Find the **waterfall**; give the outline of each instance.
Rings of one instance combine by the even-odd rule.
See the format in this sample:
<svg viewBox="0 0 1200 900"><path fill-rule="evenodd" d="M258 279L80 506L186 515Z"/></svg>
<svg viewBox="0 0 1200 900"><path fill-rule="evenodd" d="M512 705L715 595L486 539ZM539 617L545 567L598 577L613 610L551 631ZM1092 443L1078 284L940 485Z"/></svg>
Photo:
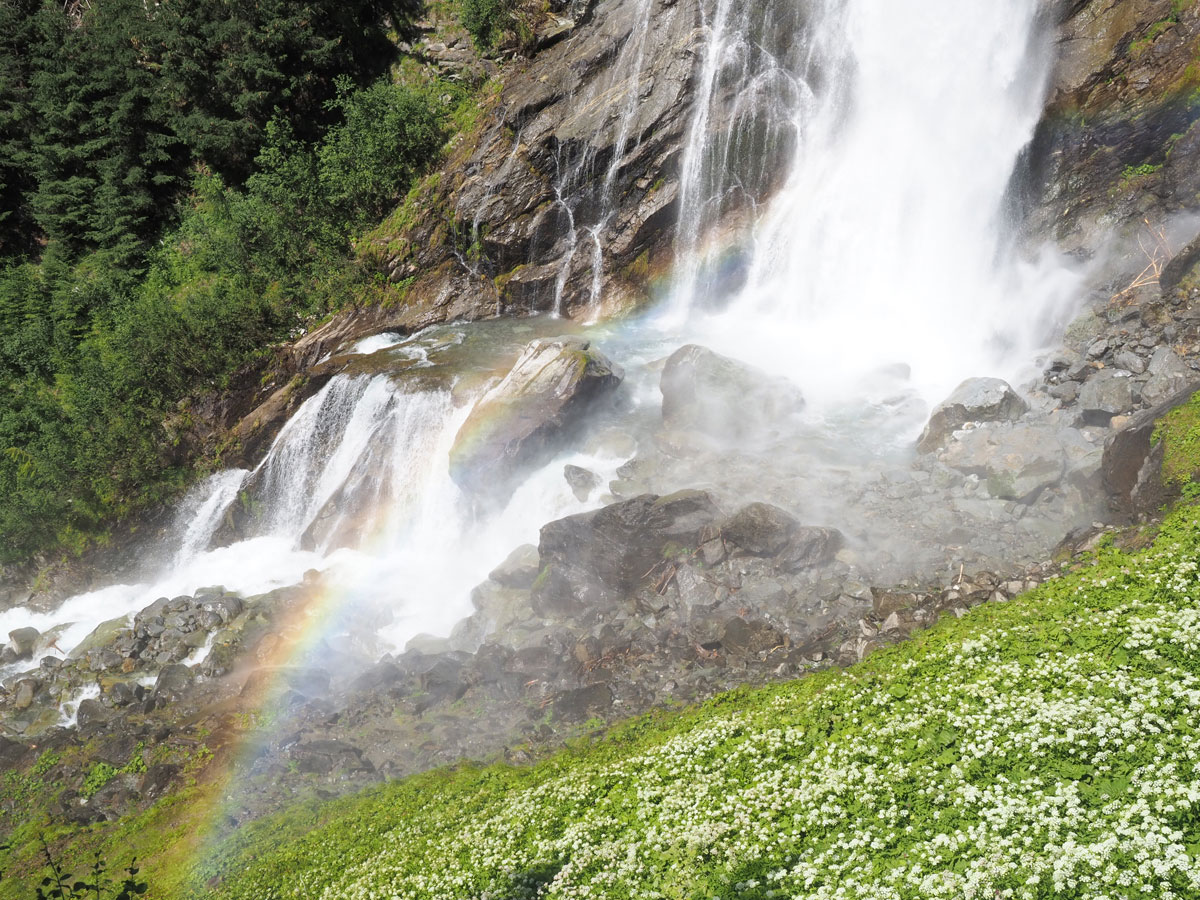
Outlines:
<svg viewBox="0 0 1200 900"><path fill-rule="evenodd" d="M1020 259L1004 253L1003 201L1016 162L1040 115L1051 56L1040 0L995 3L931 0L919 4L860 0L831 0L813 5L796 44L769 53L755 38L754 18L771 19L758 5L716 0L711 7L708 44L684 167L680 276L671 307L673 328L684 318L714 347L794 378L813 399L842 400L855 392L863 377L883 363L908 363L915 386L928 402L936 402L966 376L990 374L1019 379L1070 303L1076 281L1058 259ZM785 179L753 226L732 237L715 224L729 204L762 201L747 187L786 143ZM732 249L741 256L738 284L721 282L721 257ZM704 316L705 305L725 307L714 317Z"/></svg>
<svg viewBox="0 0 1200 900"><path fill-rule="evenodd" d="M241 487L249 473L243 469L231 469L214 474L193 488L183 500L176 514L174 530L177 535L179 548L174 560L175 565L184 565L207 548L217 530L228 507L236 500Z"/></svg>
<svg viewBox="0 0 1200 900"><path fill-rule="evenodd" d="M820 64L831 64L839 45L835 19L831 11L820 17L822 28L814 30L802 4L776 3L757 4L723 0L701 5L702 28L707 33L697 79L695 108L684 148L680 179L680 213L676 251L678 263L671 303L675 323L691 309L708 305L722 286L720 259L705 261L705 239L735 212L752 211L765 201L776 180L788 171L790 148L795 148L806 117L810 116L816 99L812 86L821 80ZM839 79L826 79L831 93L836 96L842 84ZM736 250L737 239L725 239Z"/></svg>
<svg viewBox="0 0 1200 900"><path fill-rule="evenodd" d="M587 268L590 273L589 307L597 307L603 278L605 232L615 212L614 188L618 173L630 149L641 137L634 130L649 62L645 57L649 31L646 26L655 0L637 0L629 19L635 26L622 40L617 58L605 78L593 83L575 98L576 120L585 120L596 115L598 109L608 111L599 121L598 131L613 130L611 141L584 141L581 150L573 140L559 144L556 154L555 206L561 211L565 226L565 247L556 276L552 310L557 315L562 313L563 294L579 252L587 253ZM606 162L596 159L596 146L611 145L611 155ZM569 134L573 129L570 120L561 130Z"/></svg>
<svg viewBox="0 0 1200 900"><path fill-rule="evenodd" d="M503 509L477 514L448 475L448 451L484 385L464 388L454 380L471 367L494 374L503 359L515 359L532 326L506 336L513 346L478 360L467 333L491 335L483 326L444 326L439 334L367 338L349 350L359 358L390 354L391 367L358 366L333 378L291 417L255 470L221 472L199 485L181 504L162 571L144 584L111 586L70 599L54 614L12 609L0 615L0 633L29 623L42 630L70 622L60 642L67 650L103 619L133 613L161 595L188 593L215 582L248 595L299 582L310 568L326 571L352 601L385 605L394 617L383 636L397 647L418 631L446 632L470 608L469 593L517 544L536 541L541 524L608 500L600 489L585 504L573 496L562 475L564 461L589 467L603 486L660 424L659 363L683 343L696 341L797 382L825 432L804 447L808 510L847 509L841 482L819 485L826 473L869 467L874 444L889 444L907 467L913 436L932 404L968 375L1024 375L1076 291L1077 277L1052 254L1017 256L1005 249L1003 201L1015 164L1039 117L1051 57L1042 0L811 0L700 0L698 24L705 39L694 71L694 103L680 162L680 222L673 293L658 317L591 329L629 374L623 453L570 449L525 480ZM557 146L556 215L565 226L553 309L561 313L564 286L572 276L590 272L593 309L603 283L605 235L616 208L620 166L640 139L637 110L648 80L647 29L634 26L624 37L606 74L579 91ZM874 400L900 391L925 401L895 406L894 421L862 412ZM456 369L446 377L406 378L449 347ZM679 487L730 478L727 460ZM755 489L772 476L746 449ZM655 0L633 0L635 22L647 23ZM801 490L788 473L762 490Z"/></svg>

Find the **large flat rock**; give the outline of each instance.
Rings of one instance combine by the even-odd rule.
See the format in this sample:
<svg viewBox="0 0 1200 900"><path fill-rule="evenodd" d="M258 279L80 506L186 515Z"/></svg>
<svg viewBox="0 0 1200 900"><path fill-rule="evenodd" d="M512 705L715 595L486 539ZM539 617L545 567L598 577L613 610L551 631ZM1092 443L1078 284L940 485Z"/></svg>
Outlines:
<svg viewBox="0 0 1200 900"><path fill-rule="evenodd" d="M593 402L614 390L623 379L623 371L586 341L575 337L533 340L504 379L478 402L457 436L450 453L450 475L458 485L474 497L505 497L519 477L548 460L572 427L577 425Z"/></svg>

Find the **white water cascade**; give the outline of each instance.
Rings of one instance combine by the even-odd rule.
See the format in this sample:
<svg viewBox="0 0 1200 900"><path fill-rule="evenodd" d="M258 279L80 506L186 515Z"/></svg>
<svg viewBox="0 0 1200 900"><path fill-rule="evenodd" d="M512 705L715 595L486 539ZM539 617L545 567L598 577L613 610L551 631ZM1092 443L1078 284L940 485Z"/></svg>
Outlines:
<svg viewBox="0 0 1200 900"><path fill-rule="evenodd" d="M712 244L681 243L683 273L670 308L669 327L691 329L716 348L792 378L817 402L842 402L859 391L862 378L885 364L911 365L912 387L931 404L968 376L995 375L1016 381L1029 374L1037 351L1051 339L1077 293L1078 279L1055 255L1023 259L1006 250L1004 199L1018 159L1038 120L1052 57L1043 4L1035 0L1004 2L831 0L813 5L812 40L780 57L760 50L753 66L745 18L729 0L716 0L699 107L687 152L683 235L708 235ZM744 286L714 298L714 277L732 236L715 225L720 208L760 166L760 157L736 148L755 143L766 147L793 135L788 178L754 226L732 237L742 258ZM698 314L700 304L722 304L725 311L711 318ZM733 127L714 130L708 120L724 113ZM778 99L790 97L788 115L781 121ZM742 85L727 112L731 82Z"/></svg>
<svg viewBox="0 0 1200 900"><path fill-rule="evenodd" d="M255 470L218 473L189 495L156 575L137 585L118 585L72 598L51 614L14 609L0 614L0 634L27 624L59 636L48 652L69 650L103 620L132 614L155 599L218 584L247 595L301 582L307 570L322 570L350 604L389 610L382 641L396 648L422 630L444 634L471 609L470 592L516 545L535 541L542 523L603 503L603 490L580 502L562 478L564 462L589 467L606 484L660 421L656 363L683 343L698 342L793 380L809 400L812 420L829 432L810 452L847 469L840 448L888 442L905 455L929 407L968 375L1025 376L1075 296L1079 278L1050 254L1024 257L1005 250L1003 203L1017 160L1037 121L1051 59L1040 0L817 0L805 7L791 0L706 0L702 21L706 42L696 70L697 99L683 156L676 287L661 311L626 324L595 327L595 339L630 372L625 389L633 439L616 450L569 447L522 483L502 510L474 513L448 475L448 450L484 386L460 392L451 378L438 388L405 383L438 348L454 346L471 326L448 326L451 336L372 337L350 351L374 357L393 353L414 369L335 377L292 417ZM589 253L594 295L602 281L604 218L641 89L644 31L634 30L610 81L579 97L580 105L620 101L604 127L617 128L613 166L598 171L591 159L563 158L558 198L567 250L558 283L556 310L576 255ZM900 391L924 401L897 408L883 427L861 411ZM835 429L848 418L861 430L849 437ZM805 463L815 484L824 470ZM638 3L648 20L653 0ZM576 217L585 206L600 218Z"/></svg>

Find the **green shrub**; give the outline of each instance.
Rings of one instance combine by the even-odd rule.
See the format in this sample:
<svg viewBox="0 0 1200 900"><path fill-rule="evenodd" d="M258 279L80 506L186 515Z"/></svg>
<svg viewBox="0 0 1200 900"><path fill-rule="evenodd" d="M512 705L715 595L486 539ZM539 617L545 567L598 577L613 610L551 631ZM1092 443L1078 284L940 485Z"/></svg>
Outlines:
<svg viewBox="0 0 1200 900"><path fill-rule="evenodd" d="M490 50L500 41L506 31L514 27L515 23L513 0L462 0L460 15L461 23L471 35L477 47L483 50Z"/></svg>
<svg viewBox="0 0 1200 900"><path fill-rule="evenodd" d="M1162 467L1162 482L1182 489L1186 487L1200 470L1200 392L1170 412L1156 424L1153 441L1165 443Z"/></svg>

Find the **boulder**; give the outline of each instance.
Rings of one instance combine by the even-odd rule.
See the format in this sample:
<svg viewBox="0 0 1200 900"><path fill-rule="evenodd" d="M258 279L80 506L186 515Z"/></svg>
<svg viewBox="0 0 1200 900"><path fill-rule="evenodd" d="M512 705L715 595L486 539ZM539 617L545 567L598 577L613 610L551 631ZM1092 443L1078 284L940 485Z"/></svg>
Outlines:
<svg viewBox="0 0 1200 900"><path fill-rule="evenodd" d="M80 702L76 715L76 724L81 732L95 732L108 723L109 715L107 711L97 699L85 699Z"/></svg>
<svg viewBox="0 0 1200 900"><path fill-rule="evenodd" d="M565 465L564 470L564 477L577 499L581 502L586 502L594 489L600 484L600 478L593 471L574 465Z"/></svg>
<svg viewBox="0 0 1200 900"><path fill-rule="evenodd" d="M164 666L157 677L154 690L154 697L157 702L177 702L184 697L194 682L195 676L192 670L186 665L176 663Z"/></svg>
<svg viewBox="0 0 1200 900"><path fill-rule="evenodd" d="M212 614L218 617L221 624L227 624L241 614L244 609L243 602L237 595L226 594L221 596L206 598L199 604L202 612Z"/></svg>
<svg viewBox="0 0 1200 900"><path fill-rule="evenodd" d="M31 659L41 637L37 629L30 627L22 627L9 632L9 640L18 660Z"/></svg>
<svg viewBox="0 0 1200 900"><path fill-rule="evenodd" d="M524 544L514 549L503 562L489 573L489 579L505 587L520 589L530 589L540 569L540 561L538 548L531 544Z"/></svg>
<svg viewBox="0 0 1200 900"><path fill-rule="evenodd" d="M788 543L778 555L775 564L782 570L792 572L827 564L832 561L845 542L842 533L836 529L827 527L802 526L794 531Z"/></svg>
<svg viewBox="0 0 1200 900"><path fill-rule="evenodd" d="M1085 424L1101 426L1107 426L1113 417L1129 411L1133 405L1133 395L1129 375L1110 369L1105 369L1098 372L1085 382L1079 393L1078 404L1082 420Z"/></svg>
<svg viewBox="0 0 1200 900"><path fill-rule="evenodd" d="M1003 424L984 427L968 431L952 442L940 458L950 468L985 479L989 493L994 497L1030 503L1046 488L1059 482L1066 470L1067 454L1061 429L1055 426L1040 424Z"/></svg>
<svg viewBox="0 0 1200 900"><path fill-rule="evenodd" d="M33 704L35 697L41 686L37 681L30 679L25 679L16 684L13 694L13 705L18 710L28 709Z"/></svg>
<svg viewBox="0 0 1200 900"><path fill-rule="evenodd" d="M661 374L660 387L663 397L663 420L666 427L699 434L708 438L737 444L749 437L762 436L777 428L780 421L799 413L806 404L798 388L787 379L771 376L739 361L725 357L699 345L685 345L669 357Z"/></svg>
<svg viewBox="0 0 1200 900"><path fill-rule="evenodd" d="M684 491L668 496L645 495L549 523L541 529L539 551L542 568L531 590L534 609L540 613L576 613L610 604L631 592L666 561L664 555L670 543L685 548L697 547L702 531L716 522L720 514L708 493L700 491Z"/></svg>
<svg viewBox="0 0 1200 900"><path fill-rule="evenodd" d="M778 507L763 502L753 502L741 509L721 525L721 534L726 541L753 555L762 556L775 556L786 546L800 524L793 516Z"/></svg>
<svg viewBox="0 0 1200 900"><path fill-rule="evenodd" d="M478 497L505 497L515 479L545 461L595 400L613 391L623 379L623 372L586 341L574 337L532 341L507 376L478 403L461 428L450 452L450 475L464 491Z"/></svg>
<svg viewBox="0 0 1200 900"><path fill-rule="evenodd" d="M1152 356L1147 367L1150 376L1142 390L1143 399L1153 407L1163 404L1190 384L1197 376L1174 351L1167 347L1158 347Z"/></svg>
<svg viewBox="0 0 1200 900"><path fill-rule="evenodd" d="M128 627L128 617L119 617L104 622L99 625L77 646L70 651L69 658L82 658L91 651L101 650L109 648L116 639L118 635Z"/></svg>
<svg viewBox="0 0 1200 900"><path fill-rule="evenodd" d="M1117 366L1135 375L1143 374L1146 370L1146 362L1136 353L1128 349L1120 352L1115 356L1114 361Z"/></svg>
<svg viewBox="0 0 1200 900"><path fill-rule="evenodd" d="M963 382L940 404L935 408L917 444L918 451L922 453L932 452L944 446L948 437L955 431L970 423L1015 421L1028 410L1028 405L1004 380L993 378L971 378Z"/></svg>

